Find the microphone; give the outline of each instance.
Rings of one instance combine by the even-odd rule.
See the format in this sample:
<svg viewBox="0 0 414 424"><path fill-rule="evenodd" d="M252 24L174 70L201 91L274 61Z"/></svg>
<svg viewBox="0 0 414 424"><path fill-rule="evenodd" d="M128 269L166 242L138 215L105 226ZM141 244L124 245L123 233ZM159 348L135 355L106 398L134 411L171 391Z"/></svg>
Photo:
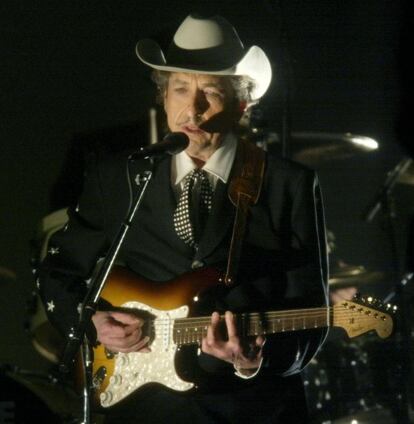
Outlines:
<svg viewBox="0 0 414 424"><path fill-rule="evenodd" d="M137 160L143 158L147 158L155 156L161 156L165 154L175 155L181 152L188 146L189 142L189 138L185 133L181 132L175 132L167 134L164 138L163 141L143 147L141 147L138 151L131 154L128 159L131 160Z"/></svg>

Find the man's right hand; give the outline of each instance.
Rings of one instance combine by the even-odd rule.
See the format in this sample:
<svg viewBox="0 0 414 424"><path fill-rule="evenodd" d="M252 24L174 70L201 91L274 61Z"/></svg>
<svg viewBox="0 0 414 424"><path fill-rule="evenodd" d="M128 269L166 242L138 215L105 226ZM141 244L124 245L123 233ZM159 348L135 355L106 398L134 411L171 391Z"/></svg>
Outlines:
<svg viewBox="0 0 414 424"><path fill-rule="evenodd" d="M93 315L92 320L96 328L97 334L97 340L113 353L121 352L125 353L134 352L150 352L150 349L147 345L149 338L148 336L143 337L142 328L145 320L139 318L132 314L124 312L112 311L98 311Z"/></svg>

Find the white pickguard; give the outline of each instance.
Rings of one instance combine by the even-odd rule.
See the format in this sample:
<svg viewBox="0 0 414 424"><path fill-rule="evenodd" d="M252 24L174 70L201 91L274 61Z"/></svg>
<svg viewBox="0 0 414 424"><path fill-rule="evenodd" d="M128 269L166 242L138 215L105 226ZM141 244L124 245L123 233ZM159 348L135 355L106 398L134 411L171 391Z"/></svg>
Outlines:
<svg viewBox="0 0 414 424"><path fill-rule="evenodd" d="M169 311L161 311L139 302L127 302L121 306L146 311L156 317L154 321L154 338L150 346L152 352L146 353L120 353L116 355L114 372L110 379L109 384L105 391L100 394L100 399L102 407L110 407L124 398L146 383L156 382L178 391L183 391L191 389L195 384L183 380L177 375L174 364L174 359L177 347L173 339L173 332L174 320L178 318L185 318L188 314L189 308L185 306Z"/></svg>

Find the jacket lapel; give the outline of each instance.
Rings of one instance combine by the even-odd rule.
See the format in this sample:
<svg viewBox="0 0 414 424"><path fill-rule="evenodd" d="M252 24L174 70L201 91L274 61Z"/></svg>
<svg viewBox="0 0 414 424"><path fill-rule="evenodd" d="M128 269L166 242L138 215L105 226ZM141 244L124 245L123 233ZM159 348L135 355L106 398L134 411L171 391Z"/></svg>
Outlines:
<svg viewBox="0 0 414 424"><path fill-rule="evenodd" d="M155 225L159 226L162 230L163 235L170 241L176 240L180 241L175 231L173 221L173 216L176 206L176 201L174 193L171 187L170 177L171 161L171 155L161 160L156 161L153 170L153 174L146 191L144 195L143 204L150 205L152 215ZM130 170L136 174L143 175L143 171L150 168L147 163L146 168L138 166L134 169Z"/></svg>

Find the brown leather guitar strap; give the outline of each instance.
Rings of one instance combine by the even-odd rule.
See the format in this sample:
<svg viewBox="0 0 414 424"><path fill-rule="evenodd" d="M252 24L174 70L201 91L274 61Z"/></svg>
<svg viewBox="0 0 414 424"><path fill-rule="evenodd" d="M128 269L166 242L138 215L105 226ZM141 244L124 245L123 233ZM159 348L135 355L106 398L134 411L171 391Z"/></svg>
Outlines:
<svg viewBox="0 0 414 424"><path fill-rule="evenodd" d="M227 268L223 282L230 287L234 282L234 277L237 273L246 226L248 213L251 206L257 203L261 190L265 166L265 153L263 150L247 140L240 140L236 154L235 162L235 166L228 191L229 198L236 208L236 214L233 226L233 229L228 258Z"/></svg>

